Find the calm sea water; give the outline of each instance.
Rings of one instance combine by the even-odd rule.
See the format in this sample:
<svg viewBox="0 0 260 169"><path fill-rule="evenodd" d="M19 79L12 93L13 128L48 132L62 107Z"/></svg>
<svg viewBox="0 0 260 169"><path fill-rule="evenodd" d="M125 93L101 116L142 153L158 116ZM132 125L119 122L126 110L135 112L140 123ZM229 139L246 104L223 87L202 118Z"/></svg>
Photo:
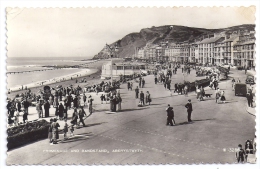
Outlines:
<svg viewBox="0 0 260 169"><path fill-rule="evenodd" d="M19 57L15 58L14 57L12 58L7 58L7 72L19 72L24 71L35 70L48 69L45 67L41 67L43 66L47 66L47 65L51 66L58 65L66 65L71 66L86 63L91 62L91 60L87 60L87 58L83 57L60 57L50 58L44 57L46 58L40 57L22 57L24 58ZM7 83L8 88L11 88L17 86L25 85L30 83L35 82L46 80L48 80L54 78L81 71L81 69L63 69L59 70L50 70L38 72L21 73L17 74L7 74ZM86 61L81 61L84 60Z"/></svg>
<svg viewBox="0 0 260 169"><path fill-rule="evenodd" d="M89 62L91 61L86 58L87 57L52 57L54 58L46 57L9 57L11 58L7 58L7 72L34 70L43 69L47 69L42 67L42 66L46 66L65 65L71 66ZM84 60L86 61L81 61Z"/></svg>

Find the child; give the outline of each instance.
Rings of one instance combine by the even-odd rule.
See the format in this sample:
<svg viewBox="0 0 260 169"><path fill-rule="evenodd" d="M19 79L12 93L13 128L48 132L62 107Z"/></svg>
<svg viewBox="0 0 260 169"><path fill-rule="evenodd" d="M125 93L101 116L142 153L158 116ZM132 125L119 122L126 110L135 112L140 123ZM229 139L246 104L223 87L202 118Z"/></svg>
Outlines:
<svg viewBox="0 0 260 169"><path fill-rule="evenodd" d="M64 131L64 140L69 139L67 137L68 127L67 120L65 120L65 123L63 131Z"/></svg>

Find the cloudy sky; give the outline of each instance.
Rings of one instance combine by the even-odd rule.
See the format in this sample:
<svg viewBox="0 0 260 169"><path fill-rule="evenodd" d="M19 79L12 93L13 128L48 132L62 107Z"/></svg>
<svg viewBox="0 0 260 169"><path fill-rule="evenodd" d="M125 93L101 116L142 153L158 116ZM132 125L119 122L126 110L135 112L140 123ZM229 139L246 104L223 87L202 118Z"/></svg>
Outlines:
<svg viewBox="0 0 260 169"><path fill-rule="evenodd" d="M102 49L106 43L112 43L126 35L133 32L139 32L142 28L146 28L154 26L171 25L179 25L204 28L223 28L243 24L254 24L255 20L255 9L254 7L198 8L191 8L186 8L73 8L75 9L67 8L49 8L42 9L38 8L20 9L17 8L7 9L8 49L8 57L75 57L79 56L92 57Z"/></svg>

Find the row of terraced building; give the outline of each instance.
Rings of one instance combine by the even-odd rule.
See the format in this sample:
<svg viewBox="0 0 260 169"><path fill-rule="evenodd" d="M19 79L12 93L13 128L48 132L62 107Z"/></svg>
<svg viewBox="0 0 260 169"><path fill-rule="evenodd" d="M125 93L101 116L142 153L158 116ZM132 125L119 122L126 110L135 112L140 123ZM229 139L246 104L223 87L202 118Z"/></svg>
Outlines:
<svg viewBox="0 0 260 169"><path fill-rule="evenodd" d="M171 43L167 41L156 45L146 45L145 47L137 49L135 56L140 59L156 61L168 61L184 63L185 62L192 62L206 64L229 64L237 66L255 67L255 31L248 31L235 31L231 33L216 33L211 35L207 35L199 39L192 43L187 42L177 43Z"/></svg>

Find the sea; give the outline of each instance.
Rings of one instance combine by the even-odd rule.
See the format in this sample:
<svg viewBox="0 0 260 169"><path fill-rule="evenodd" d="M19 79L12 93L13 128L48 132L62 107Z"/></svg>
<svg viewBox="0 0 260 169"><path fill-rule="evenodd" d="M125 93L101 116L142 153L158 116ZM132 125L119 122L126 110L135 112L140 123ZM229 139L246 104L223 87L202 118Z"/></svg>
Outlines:
<svg viewBox="0 0 260 169"><path fill-rule="evenodd" d="M82 64L91 62L91 60L86 58L87 57L51 57L53 58L45 57L9 57L8 59L7 57L7 87L10 88L18 86L24 85L35 82L47 80L58 77L67 75L68 74L76 73L82 71L82 70L77 68L73 69L74 68L62 69L53 70L52 71L51 68L42 67L45 66L61 66L66 65L70 66ZM10 74L8 72L23 72L25 71L33 71L31 72ZM38 71L36 72L32 70L44 70L42 69L51 69L44 71Z"/></svg>

